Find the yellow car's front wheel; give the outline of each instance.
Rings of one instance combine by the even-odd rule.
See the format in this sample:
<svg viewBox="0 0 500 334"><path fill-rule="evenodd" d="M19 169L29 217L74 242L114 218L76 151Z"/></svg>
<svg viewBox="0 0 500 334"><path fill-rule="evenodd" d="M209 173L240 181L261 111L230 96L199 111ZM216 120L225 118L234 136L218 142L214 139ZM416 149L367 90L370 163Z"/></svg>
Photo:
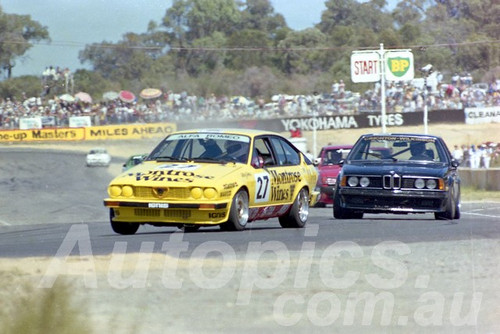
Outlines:
<svg viewBox="0 0 500 334"><path fill-rule="evenodd" d="M136 223L116 222L113 221L114 216L114 210L110 208L110 221L112 229L114 232L119 234L126 235L131 235L136 233L138 229L140 224Z"/></svg>
<svg viewBox="0 0 500 334"><path fill-rule="evenodd" d="M248 222L249 214L249 197L248 193L244 190L239 190L233 198L228 220L226 223L221 224L221 229L224 230L240 231L244 230Z"/></svg>

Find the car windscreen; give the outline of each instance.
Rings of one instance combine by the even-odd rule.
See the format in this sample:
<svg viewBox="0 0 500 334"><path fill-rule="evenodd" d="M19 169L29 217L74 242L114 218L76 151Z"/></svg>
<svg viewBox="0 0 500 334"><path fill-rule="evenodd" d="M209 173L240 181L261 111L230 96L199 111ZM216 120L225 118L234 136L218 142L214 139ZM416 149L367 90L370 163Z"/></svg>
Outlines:
<svg viewBox="0 0 500 334"><path fill-rule="evenodd" d="M399 136L374 136L372 137L366 137L359 140L348 156L348 160L381 161L387 160L396 161L414 161L443 162L447 160L444 153L435 138L423 137Z"/></svg>
<svg viewBox="0 0 500 334"><path fill-rule="evenodd" d="M234 134L210 133L186 133L182 134L174 134L168 137L157 146L147 160L176 161L229 162L237 162L246 163L248 159L250 143L250 138L246 136Z"/></svg>
<svg viewBox="0 0 500 334"><path fill-rule="evenodd" d="M324 155L323 153L322 165L334 165L339 164L341 160L346 159L347 156L350 151L350 149L327 149L329 150L325 150Z"/></svg>

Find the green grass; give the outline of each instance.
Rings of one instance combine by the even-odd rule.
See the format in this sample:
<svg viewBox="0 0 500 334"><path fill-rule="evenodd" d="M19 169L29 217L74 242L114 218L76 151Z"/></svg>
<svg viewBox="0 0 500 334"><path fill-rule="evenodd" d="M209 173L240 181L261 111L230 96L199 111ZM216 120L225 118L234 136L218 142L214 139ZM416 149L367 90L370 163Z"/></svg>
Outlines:
<svg viewBox="0 0 500 334"><path fill-rule="evenodd" d="M464 201L496 201L500 202L500 191L489 191L476 189L472 187L462 187L461 190L461 200Z"/></svg>

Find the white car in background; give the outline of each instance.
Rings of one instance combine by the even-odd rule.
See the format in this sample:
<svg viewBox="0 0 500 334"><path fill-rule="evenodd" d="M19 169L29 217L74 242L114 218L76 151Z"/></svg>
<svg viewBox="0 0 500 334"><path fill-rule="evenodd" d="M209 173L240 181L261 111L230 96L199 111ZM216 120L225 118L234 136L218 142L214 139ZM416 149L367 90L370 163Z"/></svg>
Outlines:
<svg viewBox="0 0 500 334"><path fill-rule="evenodd" d="M86 166L89 167L99 166L108 167L111 161L111 156L110 156L105 148L94 148L89 151L89 152L86 157Z"/></svg>

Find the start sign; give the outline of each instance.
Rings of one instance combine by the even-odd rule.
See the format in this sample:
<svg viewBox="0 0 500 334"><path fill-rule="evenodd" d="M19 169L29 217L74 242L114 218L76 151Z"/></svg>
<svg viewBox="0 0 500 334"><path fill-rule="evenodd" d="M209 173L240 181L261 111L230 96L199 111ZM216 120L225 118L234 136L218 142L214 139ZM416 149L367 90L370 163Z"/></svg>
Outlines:
<svg viewBox="0 0 500 334"><path fill-rule="evenodd" d="M380 57L379 53L375 51L376 52L367 52L353 53L351 56L351 79L354 83L371 82L376 82L380 80Z"/></svg>
<svg viewBox="0 0 500 334"><path fill-rule="evenodd" d="M385 75L385 80L390 81L408 81L414 79L414 64L412 51L406 50L393 50L385 51L360 51L354 52L351 56L351 79L354 83L373 82L377 82L381 80L382 70L381 59L382 57L384 66L383 71Z"/></svg>

